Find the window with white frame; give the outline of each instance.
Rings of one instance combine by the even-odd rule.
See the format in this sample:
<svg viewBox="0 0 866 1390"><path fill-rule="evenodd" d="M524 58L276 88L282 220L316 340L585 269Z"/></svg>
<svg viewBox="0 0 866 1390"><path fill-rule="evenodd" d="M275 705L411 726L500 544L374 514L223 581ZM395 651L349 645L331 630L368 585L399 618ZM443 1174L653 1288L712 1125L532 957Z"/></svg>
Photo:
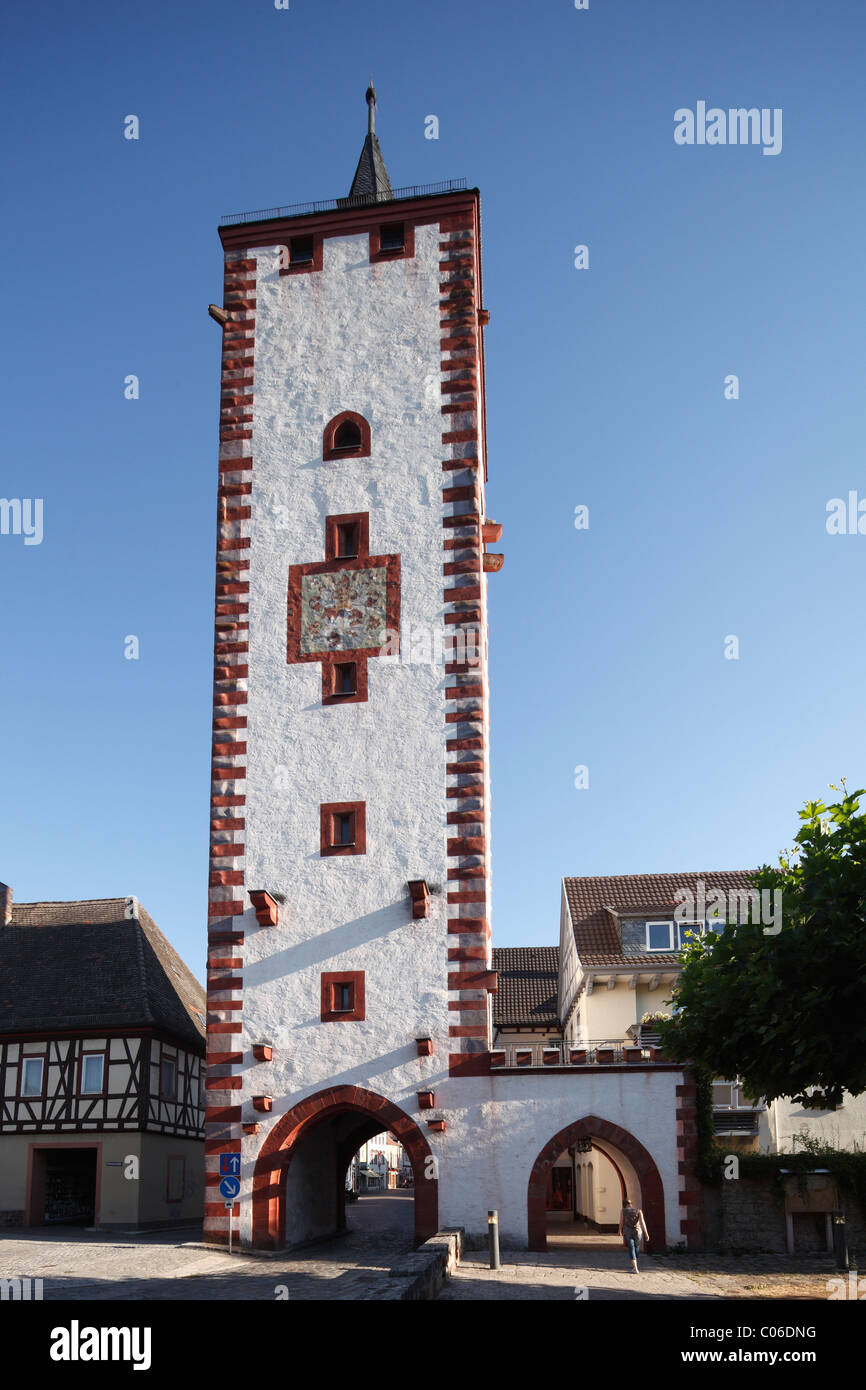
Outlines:
<svg viewBox="0 0 866 1390"><path fill-rule="evenodd" d="M674 948L673 941L674 923L670 921L647 921L646 926L646 951L651 952L672 952Z"/></svg>
<svg viewBox="0 0 866 1390"><path fill-rule="evenodd" d="M746 1099L741 1081L735 1080L715 1079L712 1088L713 1097L712 1104L714 1109L744 1109L755 1108L755 1103ZM762 1108L759 1102L758 1108Z"/></svg>
<svg viewBox="0 0 866 1390"><path fill-rule="evenodd" d="M104 1055L100 1054L84 1054L82 1058L81 1075L81 1094L97 1094L103 1091Z"/></svg>
<svg viewBox="0 0 866 1390"><path fill-rule="evenodd" d="M691 937L704 935L707 928L706 921L686 922L660 920L646 922L646 952L656 952L677 953L681 951Z"/></svg>
<svg viewBox="0 0 866 1390"><path fill-rule="evenodd" d="M698 936L704 935L706 930L706 924L703 920L693 922L676 922L678 944L677 949L680 950L686 945L688 940Z"/></svg>
<svg viewBox="0 0 866 1390"><path fill-rule="evenodd" d="M40 1057L28 1057L23 1059L21 1090L21 1096L41 1096L43 1088L44 1058Z"/></svg>

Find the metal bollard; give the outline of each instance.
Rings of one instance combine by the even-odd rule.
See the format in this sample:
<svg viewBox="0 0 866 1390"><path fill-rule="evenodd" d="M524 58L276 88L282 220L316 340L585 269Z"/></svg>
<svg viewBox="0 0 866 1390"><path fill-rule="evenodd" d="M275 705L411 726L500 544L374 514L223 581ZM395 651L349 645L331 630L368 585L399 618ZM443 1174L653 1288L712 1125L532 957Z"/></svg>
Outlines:
<svg viewBox="0 0 866 1390"><path fill-rule="evenodd" d="M845 1216L841 1210L832 1211L832 1225L833 1247L837 1270L847 1270L849 1266L849 1256L847 1244Z"/></svg>
<svg viewBox="0 0 866 1390"><path fill-rule="evenodd" d="M489 1209L488 1217L489 1268L493 1270L498 1270L500 1265L498 1211Z"/></svg>

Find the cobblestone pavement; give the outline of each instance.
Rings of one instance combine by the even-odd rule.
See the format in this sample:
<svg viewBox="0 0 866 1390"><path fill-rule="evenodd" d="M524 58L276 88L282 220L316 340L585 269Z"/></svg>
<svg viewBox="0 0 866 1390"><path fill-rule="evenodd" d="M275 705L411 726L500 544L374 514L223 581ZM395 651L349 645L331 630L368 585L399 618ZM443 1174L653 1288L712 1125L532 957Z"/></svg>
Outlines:
<svg viewBox="0 0 866 1390"><path fill-rule="evenodd" d="M274 1300L279 1296L293 1300L389 1301L401 1298L407 1280L389 1275L411 1247L413 1208L411 1192L365 1196L347 1209L350 1232L344 1237L274 1258L232 1254L203 1245L197 1232L133 1235L93 1233L67 1228L35 1229L0 1238L0 1277L43 1278L45 1300ZM640 1276L628 1271L623 1250L573 1247L538 1253L505 1251L501 1272L489 1271L486 1252L470 1251L438 1297L443 1301L576 1299L576 1289L587 1288L589 1300L827 1298L826 1282L835 1275L832 1259L782 1256L643 1255Z"/></svg>
<svg viewBox="0 0 866 1390"><path fill-rule="evenodd" d="M660 1260L644 1255L639 1262L641 1272L636 1276L627 1265L624 1249L613 1250L598 1249L574 1251L561 1249L536 1254L524 1251L502 1252L502 1270L490 1271L486 1253L472 1252L465 1254L455 1276L447 1282L438 1297L439 1301L501 1300L576 1300L584 1289L588 1300L705 1300L724 1296L710 1279L699 1282L675 1269L664 1268Z"/></svg>
<svg viewBox="0 0 866 1390"><path fill-rule="evenodd" d="M838 1277L832 1256L796 1256L766 1254L735 1256L709 1255L671 1255L658 1257L659 1264L671 1271L680 1271L703 1285L708 1281L714 1288L722 1290L727 1297L757 1299L777 1298L790 1299L826 1299L828 1295L827 1281Z"/></svg>
<svg viewBox="0 0 866 1390"><path fill-rule="evenodd" d="M399 1299L407 1282L388 1274L412 1246L413 1194L400 1192L366 1197L346 1208L350 1230L345 1236L276 1258L218 1251L203 1245L197 1232L124 1235L57 1228L47 1234L43 1227L0 1239L0 1278L42 1278L44 1300L274 1300L278 1297L299 1300L338 1299L352 1301Z"/></svg>

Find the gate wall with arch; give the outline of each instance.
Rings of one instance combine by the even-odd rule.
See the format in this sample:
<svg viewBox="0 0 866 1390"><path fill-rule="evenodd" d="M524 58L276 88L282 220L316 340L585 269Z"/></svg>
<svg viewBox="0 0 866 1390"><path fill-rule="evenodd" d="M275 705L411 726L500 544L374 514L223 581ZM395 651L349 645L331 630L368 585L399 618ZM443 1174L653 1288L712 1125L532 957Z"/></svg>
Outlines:
<svg viewBox="0 0 866 1390"><path fill-rule="evenodd" d="M546 1172L535 1190L534 1221L530 1218L528 1194L530 1177L538 1160L546 1155L548 1139L567 1147L570 1126L594 1116L600 1145L616 1155L627 1185L632 1181L632 1166L644 1190L644 1172L649 1180L656 1240L674 1243L700 1235L698 1224L687 1226L695 1207L692 1186L694 1111L686 1091L692 1088L680 1067L651 1064L611 1069L529 1072L444 1078L436 1087L436 1099L448 1121L442 1152L437 1134L431 1140L439 1158L439 1218L442 1228L461 1226L474 1237L486 1233L488 1209L498 1210L501 1248L530 1249L544 1227Z"/></svg>
<svg viewBox="0 0 866 1390"><path fill-rule="evenodd" d="M252 1186L252 1246L262 1249L282 1249L286 1246L287 1178L292 1161L301 1154L306 1141L312 1141L311 1151L301 1159L302 1192L311 1204L312 1235L323 1234L325 1225L338 1230L344 1222L344 1176L351 1154L368 1138L381 1131L390 1131L401 1143L411 1159L414 1179L415 1242L420 1244L438 1230L438 1183L429 1145L415 1122L400 1108L382 1096L355 1086L336 1086L306 1097L276 1121L263 1143L255 1163ZM344 1117L347 1121L329 1134L321 1131ZM357 1127L349 1121L356 1116Z"/></svg>
<svg viewBox="0 0 866 1390"><path fill-rule="evenodd" d="M615 1152L625 1155L636 1175L641 1187L640 1197L650 1236L650 1243L656 1249L664 1249L666 1236L663 1184L656 1164L644 1146L627 1130L595 1115L588 1115L568 1125L553 1136L537 1156L530 1173L527 1194L527 1217L529 1249L539 1251L547 1248L547 1222L546 1195L550 1171L561 1152L578 1139L597 1137Z"/></svg>

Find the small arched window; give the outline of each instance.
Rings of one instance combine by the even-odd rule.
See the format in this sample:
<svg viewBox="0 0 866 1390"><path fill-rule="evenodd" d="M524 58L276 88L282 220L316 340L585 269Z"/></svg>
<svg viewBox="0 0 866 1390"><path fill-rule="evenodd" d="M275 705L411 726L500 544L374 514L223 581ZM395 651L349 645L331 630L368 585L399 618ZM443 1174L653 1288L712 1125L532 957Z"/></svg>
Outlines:
<svg viewBox="0 0 866 1390"><path fill-rule="evenodd" d="M323 438L323 460L351 457L368 457L370 453L370 426L362 415L349 411L344 411L332 418L325 428Z"/></svg>
<svg viewBox="0 0 866 1390"><path fill-rule="evenodd" d="M352 420L345 420L336 430L334 436L334 449L342 451L350 449L355 450L361 448L361 432L357 423Z"/></svg>

